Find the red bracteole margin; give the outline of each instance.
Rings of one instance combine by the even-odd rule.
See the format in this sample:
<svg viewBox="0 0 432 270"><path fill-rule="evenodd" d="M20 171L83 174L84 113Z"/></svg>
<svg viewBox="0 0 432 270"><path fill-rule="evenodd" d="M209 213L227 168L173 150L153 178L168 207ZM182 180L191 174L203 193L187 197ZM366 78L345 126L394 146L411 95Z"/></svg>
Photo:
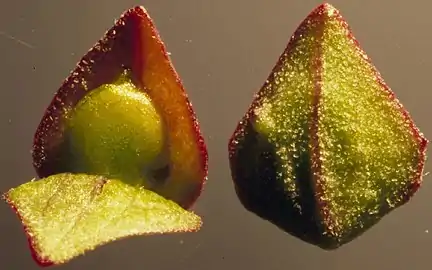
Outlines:
<svg viewBox="0 0 432 270"><path fill-rule="evenodd" d="M55 173L52 165L59 150L64 130L63 120L68 112L67 109L73 108L88 92L102 85L114 81L122 73L125 68L131 69L134 82L139 86L143 86L139 74L145 70L145 66L139 63L143 56L143 49L140 27L148 27L157 43L166 63L176 80L177 85L180 89L190 115L185 121L190 121L198 144L201 157L200 163L202 180L194 195L181 206L187 208L191 207L200 194L207 177L208 165L208 155L204 140L201 134L196 116L179 77L172 64L153 22L144 7L138 6L126 11L115 24L104 36L79 62L68 78L65 80L48 107L34 136L33 155L33 164L40 178L46 177Z"/></svg>

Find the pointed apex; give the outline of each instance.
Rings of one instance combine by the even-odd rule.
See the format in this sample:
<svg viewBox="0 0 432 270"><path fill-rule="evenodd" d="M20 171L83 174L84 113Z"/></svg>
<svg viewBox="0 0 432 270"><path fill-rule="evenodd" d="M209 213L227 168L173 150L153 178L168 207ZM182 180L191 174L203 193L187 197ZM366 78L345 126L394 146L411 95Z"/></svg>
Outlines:
<svg viewBox="0 0 432 270"><path fill-rule="evenodd" d="M328 3L323 3L313 10L306 19L306 20L315 19L313 20L323 21L327 20L331 18L336 18L340 17L340 12L335 7Z"/></svg>
<svg viewBox="0 0 432 270"><path fill-rule="evenodd" d="M305 35L311 37L320 43L320 41L323 37L323 35L327 28L332 24L337 24L339 27L349 31L348 25L337 9L332 5L327 3L323 3L314 9L301 23L294 34L293 39L293 44L297 44L298 39L303 39ZM310 49L315 46L309 46Z"/></svg>
<svg viewBox="0 0 432 270"><path fill-rule="evenodd" d="M330 10L334 11L338 11L337 10L334 6L329 3L326 2L322 4L318 7L320 7L325 10L330 11Z"/></svg>
<svg viewBox="0 0 432 270"><path fill-rule="evenodd" d="M134 7L129 10L130 12L134 12L138 14L147 14L147 11L144 6L136 6Z"/></svg>
<svg viewBox="0 0 432 270"><path fill-rule="evenodd" d="M316 12L326 14L330 16L332 16L336 14L339 14L339 11L332 5L328 3L324 3L320 5L312 12L312 13Z"/></svg>
<svg viewBox="0 0 432 270"><path fill-rule="evenodd" d="M141 6L136 6L132 8L131 8L126 11L121 15L120 20L121 20L128 17L133 16L143 16L147 19L150 19L149 15L145 7Z"/></svg>

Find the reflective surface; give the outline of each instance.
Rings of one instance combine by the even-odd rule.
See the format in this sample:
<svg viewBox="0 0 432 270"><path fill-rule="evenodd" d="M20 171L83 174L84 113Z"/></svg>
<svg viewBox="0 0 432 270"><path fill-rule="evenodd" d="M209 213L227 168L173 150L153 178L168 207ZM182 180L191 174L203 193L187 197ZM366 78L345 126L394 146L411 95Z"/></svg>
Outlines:
<svg viewBox="0 0 432 270"><path fill-rule="evenodd" d="M35 176L30 151L34 132L54 93L78 61L113 24L123 11L135 5L144 5L154 20L188 92L205 136L209 152L209 180L194 210L204 218L204 226L199 233L125 239L102 247L59 268L64 269L323 269L349 270L372 269L430 269L430 252L432 244L431 184L427 175L423 186L411 202L393 212L358 239L335 251L327 252L292 237L243 209L234 192L228 164L227 143L237 123L250 105L254 94L261 87L298 25L321 1L235 1L88 1L80 6L74 1L16 1L0 3L0 51L2 88L0 92L1 168L3 175L0 185L0 192L28 181ZM339 1L330 2L339 10L350 25L356 38L426 137L432 140L432 125L430 121L432 94L429 88L430 73L432 69L430 3L424 0L395 3L396 1ZM16 217L5 203L0 203L0 269L39 269L31 257L23 231ZM424 171L429 172L429 160Z"/></svg>

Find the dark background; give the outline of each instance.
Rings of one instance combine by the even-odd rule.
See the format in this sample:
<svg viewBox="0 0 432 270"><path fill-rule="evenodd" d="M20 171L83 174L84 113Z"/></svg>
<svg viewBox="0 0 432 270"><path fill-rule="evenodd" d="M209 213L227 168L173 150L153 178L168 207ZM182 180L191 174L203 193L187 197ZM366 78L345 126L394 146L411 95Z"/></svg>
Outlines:
<svg viewBox="0 0 432 270"><path fill-rule="evenodd" d="M360 238L335 251L326 252L287 235L272 225L245 211L235 196L228 165L227 142L237 123L250 104L254 93L261 87L296 27L321 1L291 0L253 1L249 0L115 1L2 0L0 4L0 131L1 169L0 192L28 181L36 175L32 167L30 152L33 134L54 93L78 61L126 9L136 5L144 5L155 22L192 101L206 139L210 157L209 181L194 210L204 218L204 225L200 233L149 237L136 237L109 244L74 260L58 269L195 269L199 270L228 269L323 269L348 270L379 269L432 269L432 184L427 176L423 187L409 204L393 212ZM426 136L432 138L431 108L432 94L430 90L432 63L432 19L430 12L432 2L427 0L393 1L360 0L356 1L331 1L340 10L362 46ZM32 261L22 229L16 217L5 203L0 203L0 270L38 269ZM428 161L426 172L431 167Z"/></svg>

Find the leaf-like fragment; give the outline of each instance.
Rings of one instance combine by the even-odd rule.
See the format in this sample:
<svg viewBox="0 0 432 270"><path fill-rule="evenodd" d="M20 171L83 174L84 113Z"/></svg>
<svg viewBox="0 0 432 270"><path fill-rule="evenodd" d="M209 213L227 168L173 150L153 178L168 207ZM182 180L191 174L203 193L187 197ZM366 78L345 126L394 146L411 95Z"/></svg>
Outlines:
<svg viewBox="0 0 432 270"><path fill-rule="evenodd" d="M107 179L101 176L80 174L71 174L67 173L54 175L37 181L32 181L11 190L4 195L5 199L19 216L26 230L34 256L39 264L45 265L65 263L71 259L102 244L132 235L159 234L174 232L182 232L197 231L201 225L201 219L193 213L185 210L175 203L162 197L151 191L127 184L115 179Z"/></svg>

